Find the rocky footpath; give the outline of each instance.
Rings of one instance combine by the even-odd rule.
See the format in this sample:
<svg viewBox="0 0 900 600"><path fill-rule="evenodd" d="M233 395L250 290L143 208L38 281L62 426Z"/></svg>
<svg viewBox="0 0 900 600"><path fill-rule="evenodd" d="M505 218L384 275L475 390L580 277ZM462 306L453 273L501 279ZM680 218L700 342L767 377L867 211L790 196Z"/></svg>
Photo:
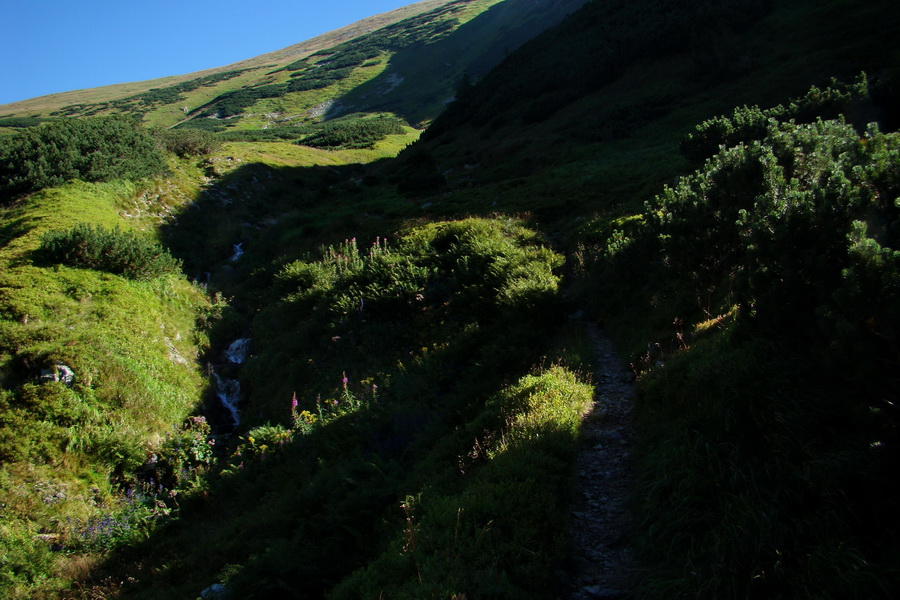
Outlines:
<svg viewBox="0 0 900 600"><path fill-rule="evenodd" d="M565 589L559 597L571 600L625 600L632 597L635 575L632 549L629 538L633 521L627 506L633 478L631 466L631 450L634 438L632 419L635 392L634 375L615 355L612 343L591 323L586 328L597 355L595 376L596 388L593 410L584 416L582 449L577 461L577 480L574 484L570 527L572 538L566 569L560 574Z"/></svg>

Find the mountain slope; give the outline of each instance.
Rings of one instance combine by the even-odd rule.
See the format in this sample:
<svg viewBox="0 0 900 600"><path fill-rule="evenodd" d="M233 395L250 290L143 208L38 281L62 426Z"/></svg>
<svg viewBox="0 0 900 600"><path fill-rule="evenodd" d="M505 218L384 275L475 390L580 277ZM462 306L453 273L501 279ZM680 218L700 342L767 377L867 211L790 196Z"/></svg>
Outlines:
<svg viewBox="0 0 900 600"><path fill-rule="evenodd" d="M467 185L484 184L497 191L493 200L501 208L533 210L545 199L548 209L560 216L559 194L564 190L573 216L618 207L632 199L638 204L685 168L678 151L679 140L699 122L743 104L773 105L806 92L811 85L826 85L832 76L848 82L862 71L889 81L896 79L896 54L878 49L897 24L897 16L877 1L844 18L848 4L839 2L814 11L809 3L798 1L779 7L761 2L750 10L739 3L700 3L688 10L671 10L664 19L652 19L655 10L663 11L670 3L643 3L629 7L613 2L590 4L553 30L531 41L454 104L429 128L415 152L430 154L450 184L441 202L452 207L458 187L460 201L465 202ZM529 186L529 181L555 181L544 189ZM520 190L527 191L528 205L522 207Z"/></svg>
<svg viewBox="0 0 900 600"><path fill-rule="evenodd" d="M450 0L424 0L389 12L374 16L279 50L225 66L187 74L140 82L124 83L98 88L59 93L0 106L0 114L17 117L49 114L68 106L92 104L117 100L147 92L152 89L171 86L222 72L256 68L270 64L277 64L295 60L328 48L447 3Z"/></svg>
<svg viewBox="0 0 900 600"><path fill-rule="evenodd" d="M1 589L7 596L165 598L223 594L241 597L572 598L611 592L565 579L570 481L584 408L607 389L579 315L602 323L630 363L638 384L635 506L641 565L636 598L892 598L898 588L898 353L900 324L898 56L889 50L899 15L891 2L710 2L594 0L479 78L476 65L506 52L476 36L518 21L503 9L563 5L504 1L457 26L441 25L485 4L454 2L434 8L435 17L353 40L270 76L287 83L350 67L350 75L321 96L253 98L234 115L234 127L264 127L270 114L333 100L406 116L447 99L429 47L472 52L446 72L464 80L457 98L414 145L410 127L364 149L321 150L283 140L248 141L268 130L209 134L223 144L168 158L170 173L150 181L63 184L13 199L1 209L0 256L7 266L0 290L0 456ZM191 277L137 282L84 264L42 263L41 234L82 222L123 227L164 243ZM401 73L419 73L435 91L406 105L383 86L408 83ZM196 116L229 108L211 87L194 107ZM239 381L238 423L217 401L215 389L232 399ZM347 130L378 116L331 118ZM74 366L78 377L69 388L62 366ZM366 87L366 68L383 77Z"/></svg>
<svg viewBox="0 0 900 600"><path fill-rule="evenodd" d="M502 56L583 4L585 0L558 0L548 3L535 3L518 0L459 0L451 2L421 2L284 49L225 67L180 77L141 84L129 84L129 94L115 97L116 88L79 92L85 100L63 103L74 96L62 95L0 107L1 112L14 116L82 116L126 113L139 116L151 124L169 127L176 124L220 130L228 128L249 129L297 125L349 112L393 112L415 124L434 117L444 107L443 101L452 95L465 73L479 75L501 60ZM452 53L454 64L448 67L444 64Z"/></svg>

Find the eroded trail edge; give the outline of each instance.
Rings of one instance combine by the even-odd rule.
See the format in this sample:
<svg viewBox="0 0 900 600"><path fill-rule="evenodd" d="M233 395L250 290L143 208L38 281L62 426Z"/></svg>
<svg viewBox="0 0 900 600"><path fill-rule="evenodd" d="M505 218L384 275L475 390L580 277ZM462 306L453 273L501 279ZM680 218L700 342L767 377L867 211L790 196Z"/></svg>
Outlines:
<svg viewBox="0 0 900 600"><path fill-rule="evenodd" d="M582 449L577 460L577 480L574 486L570 526L572 535L569 561L565 578L570 600L590 599L625 600L633 596L635 567L630 539L634 517L628 511L628 499L633 480L631 451L634 439L633 414L635 395L634 377L628 367L616 356L612 342L593 324L585 324L586 330L596 353L595 390L593 409L584 416Z"/></svg>

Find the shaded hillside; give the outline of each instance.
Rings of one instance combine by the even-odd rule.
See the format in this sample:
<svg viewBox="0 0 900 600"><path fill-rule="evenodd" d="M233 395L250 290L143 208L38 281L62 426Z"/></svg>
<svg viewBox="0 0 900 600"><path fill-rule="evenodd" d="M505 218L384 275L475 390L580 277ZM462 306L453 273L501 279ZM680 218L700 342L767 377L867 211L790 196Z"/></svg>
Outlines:
<svg viewBox="0 0 900 600"><path fill-rule="evenodd" d="M552 598L606 591L563 580L572 507L570 492L584 409L606 392L585 318L611 332L637 383L633 543L641 561L635 599L894 598L900 588L898 386L900 331L898 55L889 50L900 16L888 1L771 3L593 0L479 77L476 65L500 57L500 45L475 38L508 27L509 40L531 30L528 18L565 3L449 2L399 24L268 72L268 86L311 85L310 96L237 97L206 87L195 122L241 125L218 133L177 129L155 133L168 172L149 179L88 183L40 178L41 189L17 187L1 209L0 258L7 266L0 284L0 501L11 509L0 514L0 591L11 598L188 597L228 594L243 598ZM389 85L402 85L400 67L429 81L459 79L457 98L421 137L390 114L348 114L317 124L336 98L350 104ZM130 257L165 257L155 280L129 279L104 257L108 243ZM298 116L313 101L324 112L307 123L262 129L267 113ZM425 93L377 109L417 119L416 107L448 97ZM437 47L466 57L438 76L428 52ZM73 165L90 164L90 148L70 151ZM5 146L24 152L27 135Z"/></svg>
<svg viewBox="0 0 900 600"><path fill-rule="evenodd" d="M391 112L415 124L432 119L444 108L444 101L452 95L466 73L478 76L496 64L503 56L583 4L585 0L557 0L546 4L513 0L458 0L449 2L422 2L378 16L289 48L224 67L166 80L166 85L151 83L137 93L117 94L111 87L82 93L85 99L76 103L60 103L52 97L8 106L8 116L88 116L129 113L152 125L194 127L218 131L228 129L263 129L298 125L353 112L379 113ZM128 90L139 90L139 84L131 84ZM453 64L445 64L451 55Z"/></svg>
<svg viewBox="0 0 900 600"><path fill-rule="evenodd" d="M465 190L473 186L486 190L479 201L510 210L548 210L544 216L585 215L597 210L635 208L664 183L687 168L678 151L679 140L698 123L743 104L774 105L805 93L811 85L826 85L833 76L848 82L864 71L886 82L897 80L897 56L883 50L883 42L897 26L897 14L881 1L852 10L842 1L823 7L799 1L776 7L762 3L694 3L688 7L665 2L635 4L612 2L592 2L551 31L530 41L475 87L467 89L429 129L409 158L427 153L447 178L449 195L443 195L433 210L468 206L473 197ZM885 83L882 111L896 106L896 83ZM880 115L896 124L896 116Z"/></svg>
<svg viewBox="0 0 900 600"><path fill-rule="evenodd" d="M431 42L412 45L394 54L381 75L350 91L336 101L343 111L391 111L414 123L432 118L454 99L459 86L466 80L475 80L481 77L524 43L542 31L552 26L584 4L586 0L557 0L550 2L535 2L531 0L507 0L494 5L474 19L463 24L450 35Z"/></svg>

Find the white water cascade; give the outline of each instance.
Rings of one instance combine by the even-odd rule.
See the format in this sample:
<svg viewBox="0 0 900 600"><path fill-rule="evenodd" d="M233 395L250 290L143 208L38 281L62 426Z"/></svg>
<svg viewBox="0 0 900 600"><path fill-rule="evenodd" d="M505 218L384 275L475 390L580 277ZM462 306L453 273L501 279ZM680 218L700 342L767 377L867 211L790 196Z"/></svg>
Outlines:
<svg viewBox="0 0 900 600"><path fill-rule="evenodd" d="M250 338L240 338L231 343L225 351L225 357L228 362L235 365L241 365L246 362L250 346Z"/></svg>
<svg viewBox="0 0 900 600"><path fill-rule="evenodd" d="M235 428L240 424L240 418L238 406L240 400L240 383L238 379L233 377L223 377L217 371L212 372L215 383L215 394L221 403L229 412ZM231 343L224 352L224 357L229 365L240 366L246 362L250 347L251 338L240 338Z"/></svg>
<svg viewBox="0 0 900 600"><path fill-rule="evenodd" d="M215 383L215 395L231 415L234 427L238 426L240 422L240 417L238 408L238 404L240 400L240 384L238 380L233 378L225 378L213 371L213 376Z"/></svg>

